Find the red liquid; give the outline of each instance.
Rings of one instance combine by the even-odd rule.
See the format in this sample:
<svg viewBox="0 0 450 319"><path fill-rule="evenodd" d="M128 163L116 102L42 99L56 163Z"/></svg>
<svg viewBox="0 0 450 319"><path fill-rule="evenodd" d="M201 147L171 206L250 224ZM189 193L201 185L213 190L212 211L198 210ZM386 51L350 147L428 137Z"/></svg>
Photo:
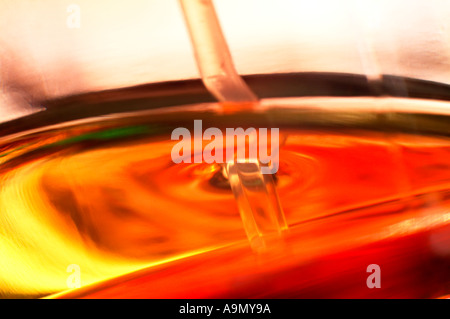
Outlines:
<svg viewBox="0 0 450 319"><path fill-rule="evenodd" d="M255 254L250 248L231 189L218 164L173 164L169 153L174 143L166 133L153 134L143 128L143 123L164 120L152 115L119 121L101 121L27 135L2 142L0 203L2 211L1 230L4 235L0 241L2 258L1 279L7 283L0 288L3 297L32 297L48 295L66 290L67 265L80 265L83 288L62 294L58 297L118 298L437 298L450 293L450 141L446 136L410 134L350 127L322 129L285 127L281 122L280 168L275 177L278 195L290 230L281 240L273 237L273 244L265 253ZM381 270L381 288L369 288L365 282L368 277L367 266L378 264Z"/></svg>

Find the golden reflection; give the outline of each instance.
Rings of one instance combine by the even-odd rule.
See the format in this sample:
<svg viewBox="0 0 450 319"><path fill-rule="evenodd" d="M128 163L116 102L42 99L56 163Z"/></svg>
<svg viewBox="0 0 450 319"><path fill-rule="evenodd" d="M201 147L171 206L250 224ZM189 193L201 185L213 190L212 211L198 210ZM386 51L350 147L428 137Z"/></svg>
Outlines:
<svg viewBox="0 0 450 319"><path fill-rule="evenodd" d="M1 296L42 296L66 290L67 266L75 263L81 267L83 287L144 268L149 269L178 260L189 261L194 254L207 259L218 247L229 246L239 250L246 242L246 237L235 201L223 169L219 164L173 164L170 155L174 142L169 139L170 135L149 133L151 125L115 127L114 120L101 118L96 122L80 123L4 139L0 147L1 180L0 199L0 264ZM286 238L291 256L284 259L285 250L277 252L279 269L295 263L300 265L318 258L389 238L400 238L448 225L450 174L450 141L445 138L348 129L338 131L282 128L283 143L280 150L280 166L275 178L278 194L291 232ZM435 234L433 247L441 250L449 242ZM249 272L254 259L241 263ZM233 273L231 268L219 275L227 278ZM153 114L145 118L151 123Z"/></svg>

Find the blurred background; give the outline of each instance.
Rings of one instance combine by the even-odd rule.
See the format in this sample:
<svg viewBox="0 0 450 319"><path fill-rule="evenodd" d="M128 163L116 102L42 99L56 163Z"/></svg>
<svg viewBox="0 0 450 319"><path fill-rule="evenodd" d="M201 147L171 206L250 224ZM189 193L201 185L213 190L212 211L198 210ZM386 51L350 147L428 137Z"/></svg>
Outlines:
<svg viewBox="0 0 450 319"><path fill-rule="evenodd" d="M164 81L195 78L199 76L179 3L175 0L131 0L126 2L115 0L78 1L52 0L2 0L0 6L0 121L4 122L40 109L38 101L80 93ZM365 74L371 79L382 74L400 75L450 84L450 2L446 0L382 0L378 1L334 0L215 0L214 4L238 72L243 75L250 74L300 72L336 72ZM72 4L79 8L80 28L69 28L68 20L75 11L67 11Z"/></svg>

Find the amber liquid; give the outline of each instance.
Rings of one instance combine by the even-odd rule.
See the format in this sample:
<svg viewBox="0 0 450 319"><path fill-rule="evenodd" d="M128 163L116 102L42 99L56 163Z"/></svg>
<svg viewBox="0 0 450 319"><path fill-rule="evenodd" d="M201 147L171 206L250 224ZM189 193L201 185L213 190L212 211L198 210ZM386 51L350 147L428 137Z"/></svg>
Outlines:
<svg viewBox="0 0 450 319"><path fill-rule="evenodd" d="M42 128L1 138L0 148L0 256L0 296L5 297L42 297L46 296L100 298L441 298L450 293L450 127L447 115L333 109L335 98L310 104L301 101L292 106L273 105L263 110L231 108L223 105L198 105L101 117ZM280 127L280 166L274 178L279 199L290 229L263 253L251 250L232 191L220 164L192 163L174 164L170 156L174 141L170 140L170 132L177 127L192 128L194 119L202 119L205 127ZM80 265L82 288L66 292L67 265ZM369 264L378 264L381 270L381 288L368 288L366 282ZM363 109L366 102L362 97L357 103Z"/></svg>

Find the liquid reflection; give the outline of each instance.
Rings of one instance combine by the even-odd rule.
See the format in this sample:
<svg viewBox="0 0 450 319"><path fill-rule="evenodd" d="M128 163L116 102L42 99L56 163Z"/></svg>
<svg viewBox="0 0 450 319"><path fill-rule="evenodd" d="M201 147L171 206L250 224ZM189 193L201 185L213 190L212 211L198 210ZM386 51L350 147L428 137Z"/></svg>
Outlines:
<svg viewBox="0 0 450 319"><path fill-rule="evenodd" d="M365 266L378 262L387 276L386 286L392 288L371 294L387 297L438 297L448 292L449 237L450 139L443 137L350 128L330 129L296 128L280 123L280 132L284 140L280 150L280 166L275 178L279 198L290 230L282 245L257 257L251 252L233 194L220 165L203 163L173 164L170 155L174 144L157 115L141 115L121 120L100 119L63 128L55 128L3 140L0 157L1 170L0 277L3 284L0 289L3 297L43 296L65 290L68 264L79 264L84 288L66 296L85 297L214 297L338 296L353 297L370 296L365 285ZM432 271L440 275L420 287L414 282L422 280L424 271ZM237 113L228 116L236 124L246 115ZM332 291L323 287L334 284ZM207 115L194 113L190 117ZM360 286L355 282L362 278Z"/></svg>

